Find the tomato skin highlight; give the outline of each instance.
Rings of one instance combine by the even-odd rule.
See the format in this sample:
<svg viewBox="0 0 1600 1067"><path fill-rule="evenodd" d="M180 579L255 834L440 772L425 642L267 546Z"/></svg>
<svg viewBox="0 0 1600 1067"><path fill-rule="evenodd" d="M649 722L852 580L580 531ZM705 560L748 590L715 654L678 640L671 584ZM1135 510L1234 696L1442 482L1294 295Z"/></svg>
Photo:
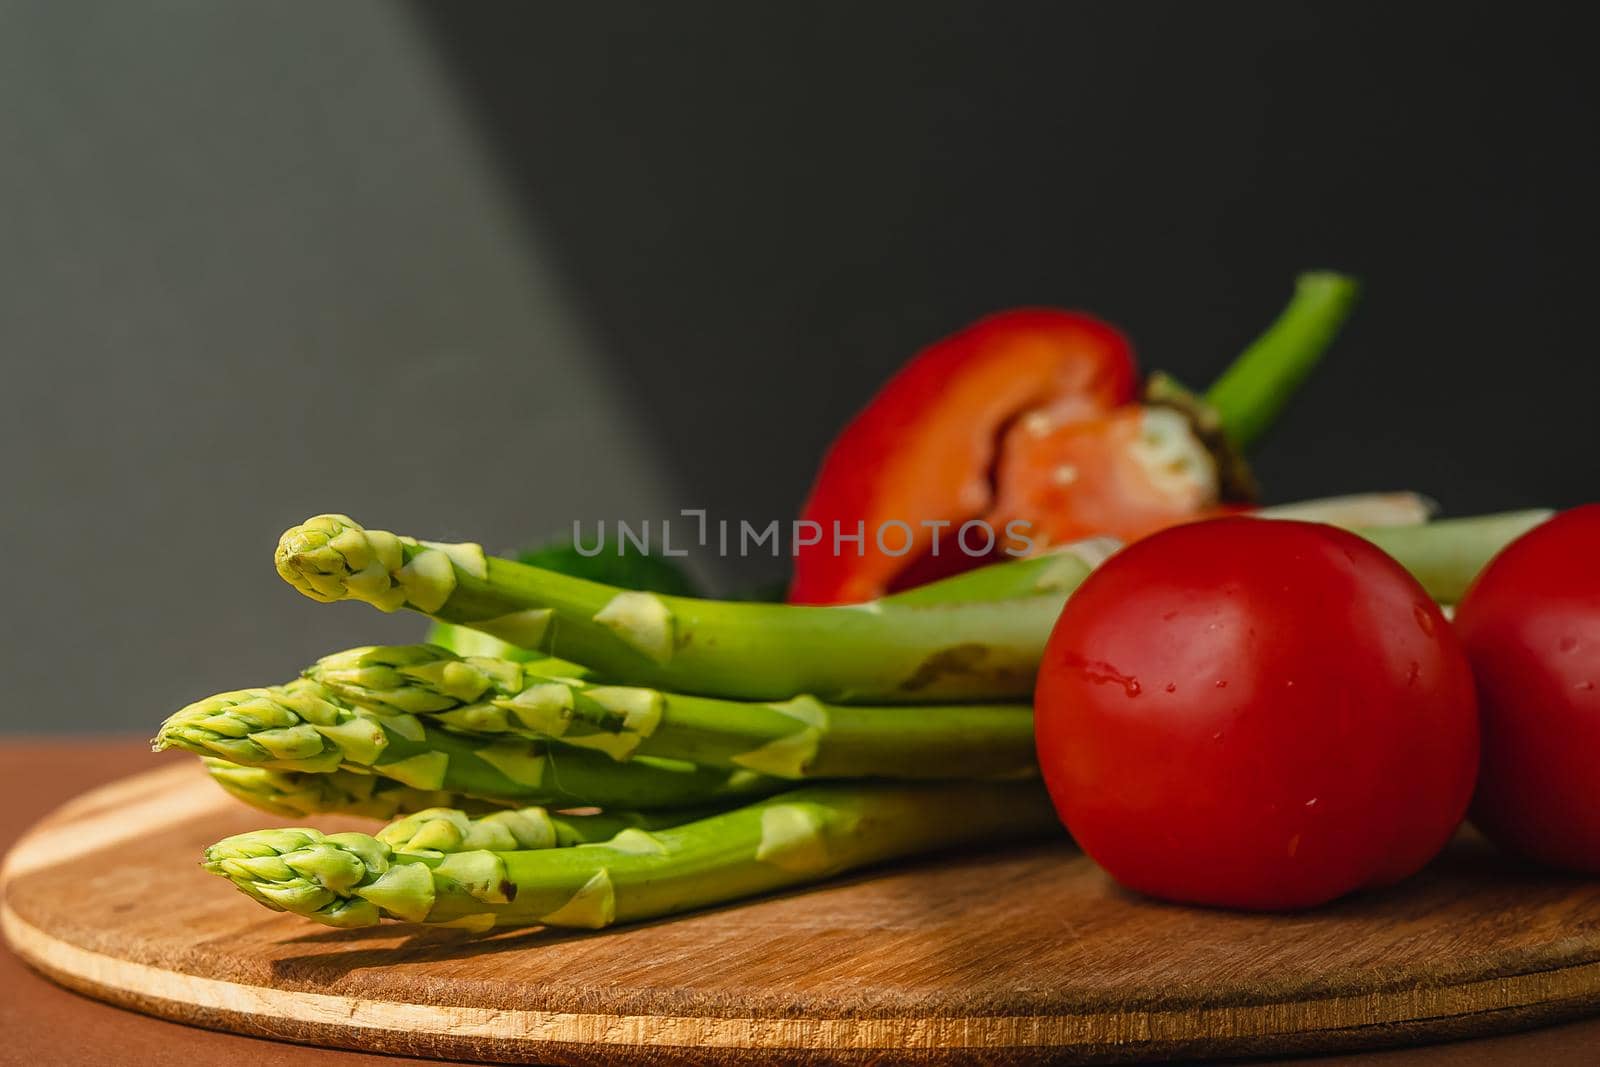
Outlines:
<svg viewBox="0 0 1600 1067"><path fill-rule="evenodd" d="M1600 750L1600 559L1600 505L1591 504L1559 514L1509 545L1485 567L1459 604L1455 624L1469 655L1478 684L1483 727L1482 768L1470 815L1475 825L1503 849L1552 866L1591 874L1600 873L1600 775L1595 756Z"/></svg>
<svg viewBox="0 0 1600 1067"><path fill-rule="evenodd" d="M1173 527L1140 541L1103 563L1069 600L1046 646L1036 694L1036 736L1041 769L1059 814L1082 848L1124 886L1166 900L1249 909L1299 909L1324 903L1358 889L1395 882L1417 871L1449 841L1467 808L1478 761L1478 729L1471 668L1448 622L1418 583L1373 545L1334 527L1293 521L1225 518Z"/></svg>

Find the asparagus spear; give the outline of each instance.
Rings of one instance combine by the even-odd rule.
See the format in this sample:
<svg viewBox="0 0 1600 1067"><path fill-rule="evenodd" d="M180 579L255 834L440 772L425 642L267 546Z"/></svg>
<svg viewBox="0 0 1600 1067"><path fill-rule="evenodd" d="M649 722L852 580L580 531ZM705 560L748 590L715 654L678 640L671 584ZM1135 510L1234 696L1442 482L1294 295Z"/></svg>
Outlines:
<svg viewBox="0 0 1600 1067"><path fill-rule="evenodd" d="M201 761L214 781L229 794L258 809L282 816L299 817L320 814L341 814L390 819L402 814L440 808L463 809L476 814L500 809L505 805L440 790L419 790L384 777L341 770L321 774L242 766L217 757L201 756Z"/></svg>
<svg viewBox="0 0 1600 1067"><path fill-rule="evenodd" d="M456 849L492 847L517 848L554 847L607 839L629 826L647 829L675 825L712 814L719 809L705 806L650 812L553 811L542 807L517 808L448 792L418 790L378 776L343 770L320 774L241 766L216 757L200 757L210 776L226 791L253 807L275 814L296 817L324 814L355 815L395 821L377 836L401 851L424 847L447 851L452 834L462 842Z"/></svg>
<svg viewBox="0 0 1600 1067"><path fill-rule="evenodd" d="M1325 522L1346 528L1379 546L1405 566L1440 603L1454 603L1490 558L1522 533L1551 517L1550 509L1536 509L1424 522L1432 505L1414 493L1371 494L1266 507L1253 514L1261 518ZM1111 538L1095 538L1026 558L996 563L886 597L883 603L939 603L1031 596L1067 596L1090 570L1120 546Z"/></svg>
<svg viewBox="0 0 1600 1067"><path fill-rule="evenodd" d="M1252 513L1257 517L1289 519L1326 523L1359 532L1365 529L1382 529L1401 526L1417 526L1428 522L1439 510L1436 502L1420 494L1406 491L1352 494L1265 506Z"/></svg>
<svg viewBox="0 0 1600 1067"><path fill-rule="evenodd" d="M228 692L187 706L166 719L153 742L155 748L177 747L247 766L317 774L343 769L378 775L424 791L440 790L488 800L533 804L635 808L672 808L776 791L783 783L748 771L715 770L682 762L642 758L622 765L598 753L564 749L516 737L496 738L468 737L425 725L410 715L376 715L356 709L314 682L299 680L285 686Z"/></svg>
<svg viewBox="0 0 1600 1067"><path fill-rule="evenodd" d="M685 760L710 766L739 767L787 779L829 777L976 778L1032 772L1034 759L1031 709L1026 704L902 706L832 706L805 696L769 705L681 695L645 688L598 685L543 674L530 665L486 657L463 658L434 645L364 646L325 657L304 674L348 702L381 714L417 715L444 726L478 734L513 735L599 750L618 760L644 755Z"/></svg>
<svg viewBox="0 0 1600 1067"><path fill-rule="evenodd" d="M991 564L887 596L883 602L899 604L944 603L1070 593L1095 566L1121 547L1121 542L1109 537L1098 537L1058 546L1028 558ZM1413 492L1361 494L1264 507L1253 513L1264 518L1298 518L1354 528L1424 524L1434 510L1433 503ZM498 652L467 651L448 642L434 641L462 654L504 655Z"/></svg>
<svg viewBox="0 0 1600 1067"><path fill-rule="evenodd" d="M535 667L541 673L574 678L587 678L592 673L581 665L524 649L479 630L435 620L430 625L425 639L427 643L442 647L462 656L483 656L513 660Z"/></svg>
<svg viewBox="0 0 1600 1067"><path fill-rule="evenodd" d="M885 597L883 601L897 604L948 603L1070 592L1092 568L1122 546L1115 538L1099 537L1054 547L1024 560L987 565ZM1356 494L1262 507L1253 514L1261 518L1289 518L1323 522L1357 530L1409 526L1426 523L1436 509L1434 502L1412 491ZM538 658L536 654L469 627L435 621L426 640L463 656L485 656L522 661ZM556 668L548 665L565 662L547 658L540 663L539 673L579 677L576 667Z"/></svg>
<svg viewBox="0 0 1600 1067"><path fill-rule="evenodd" d="M899 605L939 605L1038 597L1055 597L1058 604L1077 587L1097 565L1122 547L1122 542L1113 537L1095 537L1054 547L1033 556L990 564L883 597L879 603Z"/></svg>
<svg viewBox="0 0 1600 1067"><path fill-rule="evenodd" d="M392 822L374 836L396 852L413 853L427 851L447 853L483 850L507 851L562 847L604 841L627 829L654 830L679 825L715 814L717 809L699 808L650 813L553 811L539 806L503 810L475 817L467 811L442 806L423 810Z"/></svg>
<svg viewBox="0 0 1600 1067"><path fill-rule="evenodd" d="M363 529L345 516L324 515L285 532L277 551L278 572L305 595L322 602L359 598L389 612L404 607L488 632L506 641L582 661L610 680L672 691L750 700L781 700L804 692L838 704L1002 700L1027 696L1040 652L1066 596L1088 570L1084 557L1054 556L996 564L983 580L1012 591L1026 584L1023 571L1059 568L1040 594L993 601L934 602L908 594L859 605L816 607L699 600L625 591L484 555L475 544L441 545ZM1517 524L1505 515L1425 524L1398 538L1362 529L1422 579L1436 597L1454 598L1484 561L1508 541ZM1543 513L1521 513L1531 523Z"/></svg>
<svg viewBox="0 0 1600 1067"><path fill-rule="evenodd" d="M1553 512L1547 509L1531 509L1484 516L1441 520L1422 526L1400 526L1358 532L1396 559L1441 603L1453 604L1459 601L1475 577L1502 548L1551 517Z"/></svg>
<svg viewBox="0 0 1600 1067"><path fill-rule="evenodd" d="M660 830L626 829L607 842L544 850L398 851L383 841L362 834L324 834L308 829L264 830L225 839L206 850L204 865L264 905L339 927L369 926L384 918L473 928L534 924L591 929L662 916L820 880L853 868L960 845L996 843L1060 831L1044 792L1035 783L961 784L930 786L839 784L805 787L704 819Z"/></svg>
<svg viewBox="0 0 1600 1067"><path fill-rule="evenodd" d="M612 680L674 691L752 700L780 700L805 692L829 701L886 703L1010 699L1028 695L1040 653L1061 603L1060 597L1033 597L995 603L895 604L888 601L852 606L810 607L710 601L623 590L488 556L475 544L441 545L364 529L343 515L323 515L284 533L275 558L279 573L303 594L323 602L358 598L389 612L405 607L448 621L472 626L523 648L537 649L584 663Z"/></svg>

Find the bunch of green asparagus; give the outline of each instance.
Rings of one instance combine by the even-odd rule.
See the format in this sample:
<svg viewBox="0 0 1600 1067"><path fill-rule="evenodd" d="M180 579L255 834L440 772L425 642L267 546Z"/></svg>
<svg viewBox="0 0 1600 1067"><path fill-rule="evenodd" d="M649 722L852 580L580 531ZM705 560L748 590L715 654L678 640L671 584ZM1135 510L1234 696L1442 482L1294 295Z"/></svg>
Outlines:
<svg viewBox="0 0 1600 1067"><path fill-rule="evenodd" d="M476 544L442 544L366 529L342 515L321 515L286 532L276 551L278 573L314 601L363 600L384 611L410 609L436 620L433 644L355 648L324 657L286 685L226 692L180 709L162 725L154 744L196 752L221 788L256 807L292 818L332 812L394 820L374 835L283 828L236 835L207 849L205 865L263 904L336 926L369 925L387 919L477 928L526 924L599 928L812 882L852 868L971 843L995 843L1060 832L1034 771L1029 697L1035 666L1062 603L1109 548L1094 542L980 569L863 605L827 607L722 602L623 589L488 555ZM1545 515L1544 511L1364 529L1444 602L1454 601L1488 557ZM1374 515L1371 500L1323 507L1317 517L1357 519ZM1419 519L1416 504L1382 505L1382 514Z"/></svg>

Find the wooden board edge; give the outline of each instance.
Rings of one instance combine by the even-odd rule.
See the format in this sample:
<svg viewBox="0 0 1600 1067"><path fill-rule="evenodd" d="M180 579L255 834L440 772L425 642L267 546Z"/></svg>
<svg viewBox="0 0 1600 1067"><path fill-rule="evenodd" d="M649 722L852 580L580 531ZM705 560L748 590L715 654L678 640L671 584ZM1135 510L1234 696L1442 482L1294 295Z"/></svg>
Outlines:
<svg viewBox="0 0 1600 1067"><path fill-rule="evenodd" d="M1099 1011L1047 1016L760 1018L596 1014L550 1010L477 1008L379 1000L253 985L175 971L85 948L39 928L14 908L8 883L161 827L204 815L232 803L192 764L143 772L84 794L41 820L15 844L0 872L0 931L20 958L60 984L98 999L177 1022L302 1043L446 1058L573 1064L610 1063L622 1058L654 1064L765 1062L780 1054L785 1061L848 1064L880 1061L884 1055L924 1064L1064 1062L1112 1062L1173 1056L1240 1056L1358 1049L1501 1032L1580 1016L1600 1009L1600 962L1461 983L1314 999L1160 1011Z"/></svg>
<svg viewBox="0 0 1600 1067"><path fill-rule="evenodd" d="M55 937L24 920L6 900L0 902L0 929L16 954L54 981L92 997L179 1022L297 1042L417 1055L575 1064L614 1062L620 1055L656 1062L768 1059L778 1053L795 1062L856 1063L890 1054L923 1064L1052 1061L1106 1062L1176 1055L1249 1055L1354 1049L1471 1036L1576 1017L1600 1006L1600 963L1438 989L1189 1011L1108 1013L1045 1017L857 1018L807 1019L641 1016L466 1007L376 1000L250 985L169 970L102 954Z"/></svg>
<svg viewBox="0 0 1600 1067"><path fill-rule="evenodd" d="M147 771L121 779L87 792L57 808L27 830L5 854L0 869L0 886L29 872L65 862L238 803L211 783L197 765L184 764Z"/></svg>

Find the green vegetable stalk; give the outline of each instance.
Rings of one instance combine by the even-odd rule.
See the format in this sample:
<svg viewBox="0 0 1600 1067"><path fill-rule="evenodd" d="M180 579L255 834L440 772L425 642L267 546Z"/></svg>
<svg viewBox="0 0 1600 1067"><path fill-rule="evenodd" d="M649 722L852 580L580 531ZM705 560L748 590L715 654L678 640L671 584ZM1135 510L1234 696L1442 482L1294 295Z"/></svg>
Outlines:
<svg viewBox="0 0 1600 1067"><path fill-rule="evenodd" d="M627 828L656 829L716 814L718 808L705 806L649 812L581 810L555 810L542 807L518 808L447 792L418 790L379 776L342 770L322 774L240 766L216 757L200 757L209 775L227 792L250 805L273 814L300 817L333 813L394 821L377 835L398 850L411 851L424 847L444 851L486 848L506 849L566 846L604 840Z"/></svg>
<svg viewBox="0 0 1600 1067"><path fill-rule="evenodd" d="M1546 508L1428 521L1429 502L1411 493L1364 495L1266 507L1252 514L1262 518L1324 522L1346 528L1379 546L1409 570L1437 602L1456 603L1472 580L1500 549L1554 514ZM1030 596L1066 598L1090 568L1119 547L1113 539L1096 538L1032 557L996 563L887 597L887 601L939 603Z"/></svg>
<svg viewBox="0 0 1600 1067"><path fill-rule="evenodd" d="M344 770L314 773L242 766L214 756L201 756L201 761L213 781L229 794L251 806L273 814L294 818L320 814L342 814L387 820L403 814L441 808L463 809L476 814L500 809L506 805L441 790L420 790L380 776Z"/></svg>
<svg viewBox="0 0 1600 1067"><path fill-rule="evenodd" d="M634 809L676 808L777 791L783 783L748 771L728 771L645 757L621 764L602 754L540 743L515 737L487 738L464 736L426 725L410 715L376 715L354 708L314 682L299 680L285 686L229 692L192 704L168 717L153 742L156 749L176 747L243 766L320 774L343 770L382 776L423 792L439 791L499 802Z"/></svg>
<svg viewBox="0 0 1600 1067"><path fill-rule="evenodd" d="M539 650L583 663L610 680L672 691L750 700L779 700L804 693L824 700L849 703L921 703L1026 698L1041 650L1062 601L1042 596L1000 603L920 604L883 602L839 607L807 607L700 600L624 590L485 555L475 544L441 545L365 529L344 516L324 515L287 531L275 557L280 575L304 594L320 602L360 599L386 611L409 608L442 620L472 626L520 647Z"/></svg>
<svg viewBox="0 0 1600 1067"><path fill-rule="evenodd" d="M1475 577L1502 548L1551 517L1553 512L1547 509L1530 509L1477 517L1440 520L1423 526L1406 526L1358 531L1367 539L1396 559L1441 603L1454 604L1460 600Z"/></svg>
<svg viewBox="0 0 1600 1067"><path fill-rule="evenodd" d="M999 843L1061 832L1047 797L1036 783L965 784L932 786L845 784L809 786L697 821L655 830L626 828L608 841L556 849L478 850L398 849L380 839L360 834L324 834L308 829L264 830L228 838L206 849L205 866L271 909L289 911L337 928L368 926L387 919L476 929L530 924L591 929L654 918L813 882L856 868L956 846Z"/></svg>
<svg viewBox="0 0 1600 1067"><path fill-rule="evenodd" d="M327 656L304 673L347 702L383 714L417 715L442 726L481 735L512 735L598 750L620 761L639 755L685 760L704 765L746 769L781 778L860 777L951 779L1029 774L1034 764L1032 713L1027 704L896 706L829 705L805 696L770 705L681 695L646 688L600 685L544 674L532 665L485 657L463 658L433 645L363 647Z"/></svg>
<svg viewBox="0 0 1600 1067"><path fill-rule="evenodd" d="M434 620L429 627L426 636L427 643L444 648L461 656L488 657L511 660L525 664L538 673L577 679L589 678L593 673L585 666L524 649L479 630Z"/></svg>
<svg viewBox="0 0 1600 1067"><path fill-rule="evenodd" d="M1352 278L1321 270L1300 275L1290 304L1260 338L1256 339L1207 392L1204 400L1214 410L1230 441L1240 450L1248 450L1274 422L1286 403L1329 346L1359 297L1359 284Z"/></svg>
<svg viewBox="0 0 1600 1067"><path fill-rule="evenodd" d="M627 829L650 831L676 826L716 814L716 809L699 808L650 813L628 812L563 812L536 806L503 810L476 817L466 811L441 807L423 810L392 822L374 836L396 852L414 853L429 851L448 853L483 850L510 851L564 847L606 841Z"/></svg>
<svg viewBox="0 0 1600 1067"><path fill-rule="evenodd" d="M364 529L343 516L325 515L285 532L276 559L279 573L305 595L322 602L359 598L389 612L404 607L487 632L505 641L582 662L610 681L670 691L757 701L783 700L804 693L832 703L925 703L1022 699L1029 695L1040 652L1066 597L1090 569L1094 556L1082 550L1002 563L949 580L962 585L953 601L948 583L940 594L920 590L859 605L816 607L698 600L622 590L484 555L475 544L440 545ZM1533 522L1542 512L1426 523L1403 535L1360 529L1413 571L1437 598L1452 599L1522 521ZM1018 592L1029 587L1039 592L999 600L977 599L985 590Z"/></svg>
<svg viewBox="0 0 1600 1067"><path fill-rule="evenodd" d="M1023 559L994 563L884 597L884 604L943 604L1044 595L1064 596L1072 591L1095 566L1121 547L1121 542L1109 537L1098 537L1062 545ZM1426 523L1435 506L1425 498L1410 492L1360 494L1263 507L1252 514L1265 518L1293 518L1323 522L1359 531ZM446 646L463 655L505 655L501 652L468 652L447 642Z"/></svg>

